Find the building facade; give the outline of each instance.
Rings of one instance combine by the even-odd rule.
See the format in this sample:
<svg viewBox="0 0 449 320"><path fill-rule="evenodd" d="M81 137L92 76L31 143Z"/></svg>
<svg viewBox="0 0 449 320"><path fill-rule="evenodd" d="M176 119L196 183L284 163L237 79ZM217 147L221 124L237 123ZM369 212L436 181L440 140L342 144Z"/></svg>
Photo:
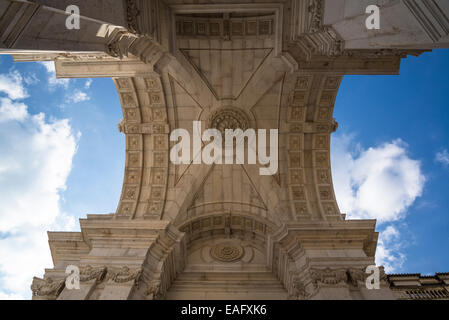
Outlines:
<svg viewBox="0 0 449 320"><path fill-rule="evenodd" d="M80 220L81 232L49 232L49 242L55 268L45 270L44 279L35 278L31 287L34 299L385 299L447 298L448 274L437 274L434 278L415 275L387 275L380 269L380 289L370 290L365 286L367 266L374 265L378 235L375 220L348 220L340 211L334 194L330 162L330 138L339 126L333 116L334 104L342 77L349 74L382 75L399 73L401 58L449 46L449 3L444 0L394 0L378 1L380 29L369 29L366 21L373 13L366 10L372 1L358 0L273 0L269 1L187 0L38 0L32 1L0 0L0 51L14 56L15 61L55 61L57 77L68 78L108 77L113 78L124 114L118 128L126 137L126 163L122 193L115 214L90 215ZM175 165L170 161L170 133L179 127L193 135L192 121L200 121L203 129L277 129L279 133L279 164L277 174L265 176L259 174L260 165L189 164ZM66 267L73 265L80 269L80 290L65 288ZM72 28L67 23L78 17L65 10L72 4L79 9L80 29Z"/></svg>

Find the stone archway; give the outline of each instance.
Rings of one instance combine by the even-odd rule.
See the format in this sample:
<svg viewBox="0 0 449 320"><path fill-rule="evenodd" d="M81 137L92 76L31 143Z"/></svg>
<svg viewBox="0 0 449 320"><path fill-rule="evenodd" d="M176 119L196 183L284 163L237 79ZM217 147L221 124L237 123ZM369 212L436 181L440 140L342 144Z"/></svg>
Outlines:
<svg viewBox="0 0 449 320"><path fill-rule="evenodd" d="M283 284L269 266L267 247L268 235L273 232L274 223L266 223L263 219L248 215L235 215L226 212L219 214L202 215L183 222L180 228L186 235L186 261L184 270L177 277L165 295L167 299L220 299L228 300L241 299L287 299L289 295Z"/></svg>
<svg viewBox="0 0 449 320"><path fill-rule="evenodd" d="M195 266L195 251L206 250L206 264L224 268L226 262L216 260L211 252L216 247L246 262L245 247L266 260L266 266L291 296L298 299L317 298L354 298L353 292L366 298L377 296L358 287L364 277L360 270L374 262L377 239L374 221L346 221L337 204L333 190L330 163L330 137L337 127L333 114L333 107L341 79L346 74L397 74L401 59L409 54L417 55L428 49L447 46L444 23L447 19L447 12L430 5L417 15L412 6L404 6L400 0L381 8L384 13L400 12L407 19L397 19L380 35L361 29L363 16L358 0L342 0L342 10L336 10L329 0L296 0L250 1L229 6L227 1L210 0L201 5L185 0L128 0L107 11L104 1L72 1L82 8L83 31L76 33L62 29L60 23L66 18L62 3L49 0L33 2L2 0L0 25L9 26L1 31L1 46L13 53L16 61L55 60L58 77L113 77L121 100L124 119L118 127L126 136L126 164L122 193L116 213L111 215L90 215L81 221L81 233L49 233L55 268L47 271L44 279L34 279L33 291L36 298L53 299L163 298L186 267ZM215 167L188 165L176 167L169 162L169 132L175 128L191 128L191 121L202 120L224 108L234 108L253 116L256 128L279 129L279 173L271 177L258 176L258 166ZM75 293L63 289L64 267L75 263L81 267L82 290ZM221 214L223 219L215 228L207 229ZM260 222L263 230L272 229L259 240ZM411 24L415 29L402 37L398 30L409 30ZM217 191L210 193L210 187L219 179ZM391 297L385 286L378 295ZM226 214L230 214L230 224L226 228ZM238 231L235 238L225 230ZM226 186L237 191L227 193Z"/></svg>

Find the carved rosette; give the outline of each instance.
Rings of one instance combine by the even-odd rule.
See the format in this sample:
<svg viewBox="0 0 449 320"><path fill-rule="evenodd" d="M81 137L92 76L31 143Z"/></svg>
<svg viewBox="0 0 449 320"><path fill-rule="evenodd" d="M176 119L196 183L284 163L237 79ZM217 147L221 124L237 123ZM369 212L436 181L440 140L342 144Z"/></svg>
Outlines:
<svg viewBox="0 0 449 320"><path fill-rule="evenodd" d="M244 253L244 249L240 246L232 243L222 243L217 245L211 249L211 256L215 259L222 262L234 262L239 260L243 257Z"/></svg>
<svg viewBox="0 0 449 320"><path fill-rule="evenodd" d="M211 116L210 123L210 127L217 129L224 135L226 129L231 129L233 130L240 129L244 131L250 127L250 123L248 118L246 114L242 111L238 109L234 108L225 108L217 111Z"/></svg>

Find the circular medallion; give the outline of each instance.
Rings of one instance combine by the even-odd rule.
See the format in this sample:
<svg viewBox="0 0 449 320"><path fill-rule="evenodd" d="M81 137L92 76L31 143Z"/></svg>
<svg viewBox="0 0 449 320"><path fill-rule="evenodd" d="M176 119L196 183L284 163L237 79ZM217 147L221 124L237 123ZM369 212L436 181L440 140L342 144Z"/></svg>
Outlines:
<svg viewBox="0 0 449 320"><path fill-rule="evenodd" d="M226 129L233 129L231 130L241 129L243 132L249 128L249 122L247 117L245 113L239 109L233 108L225 108L219 110L212 115L210 122L210 127L217 129L224 135Z"/></svg>
<svg viewBox="0 0 449 320"><path fill-rule="evenodd" d="M243 257L244 253L244 249L240 246L236 245L232 243L222 243L217 245L211 249L211 256L215 259L219 261L226 262L233 262L239 260Z"/></svg>

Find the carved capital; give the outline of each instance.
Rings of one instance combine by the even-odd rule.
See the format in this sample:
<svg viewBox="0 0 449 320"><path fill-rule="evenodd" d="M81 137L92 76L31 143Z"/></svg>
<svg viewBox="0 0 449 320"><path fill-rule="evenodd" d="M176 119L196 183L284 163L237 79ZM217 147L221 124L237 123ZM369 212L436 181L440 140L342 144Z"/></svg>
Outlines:
<svg viewBox="0 0 449 320"><path fill-rule="evenodd" d="M113 57L122 59L129 56L131 44L138 39L138 36L128 31L120 30L113 35L108 43L106 48L106 52Z"/></svg>
<svg viewBox="0 0 449 320"><path fill-rule="evenodd" d="M148 36L141 36L126 30L116 30L112 35L106 47L106 52L113 57L122 59L129 56L131 54L141 59L145 63L153 65L157 63L166 53L166 50L158 43Z"/></svg>
<svg viewBox="0 0 449 320"><path fill-rule="evenodd" d="M310 276L315 287L318 288L323 285L327 286L346 285L348 280L347 273L345 269L333 269L328 268L324 269L310 269Z"/></svg>
<svg viewBox="0 0 449 320"><path fill-rule="evenodd" d="M356 287L359 287L359 282L365 282L367 277L367 274L366 274L364 269L363 268L361 269L352 268L348 269L348 279L351 284Z"/></svg>

